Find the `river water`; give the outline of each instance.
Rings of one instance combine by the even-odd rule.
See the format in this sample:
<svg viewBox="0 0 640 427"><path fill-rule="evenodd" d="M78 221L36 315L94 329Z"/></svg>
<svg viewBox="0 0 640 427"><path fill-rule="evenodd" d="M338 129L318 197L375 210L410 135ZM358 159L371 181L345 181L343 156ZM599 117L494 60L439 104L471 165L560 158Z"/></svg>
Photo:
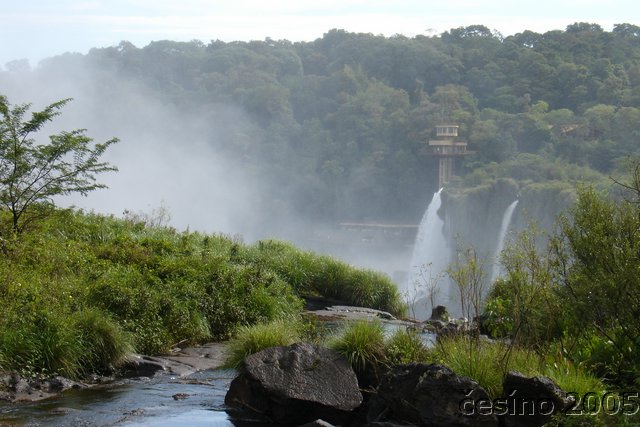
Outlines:
<svg viewBox="0 0 640 427"><path fill-rule="evenodd" d="M143 426L166 427L172 426L209 427L233 426L238 427L256 427L265 425L256 420L246 419L231 419L225 410L224 398L237 371L226 369L206 369L182 376L166 373L158 373L154 377L118 380L112 383L79 390L69 390L56 397L37 402L12 404L0 402L0 426L33 427L72 427ZM188 353L201 356L206 355L214 358L198 358L219 367L215 355L222 354L218 343L213 343L204 347L184 350ZM406 329L409 324L401 321L382 321L387 337L398 329ZM433 347L436 336L428 333L420 333L421 338L427 347ZM367 311L349 311L350 316L367 316ZM334 316L340 311L326 311Z"/></svg>
<svg viewBox="0 0 640 427"><path fill-rule="evenodd" d="M124 380L83 390L70 390L57 397L38 402L17 404L0 403L0 426L58 427L153 426L234 426L225 411L224 398L231 381L236 375L236 371L216 369L197 372L188 376L179 378L168 375L158 375L150 379Z"/></svg>

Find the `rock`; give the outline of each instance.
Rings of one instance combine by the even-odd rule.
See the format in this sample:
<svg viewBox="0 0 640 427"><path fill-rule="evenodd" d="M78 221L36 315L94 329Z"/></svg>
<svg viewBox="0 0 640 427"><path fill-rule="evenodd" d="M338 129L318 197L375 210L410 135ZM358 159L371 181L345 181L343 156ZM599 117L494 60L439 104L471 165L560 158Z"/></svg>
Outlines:
<svg viewBox="0 0 640 427"><path fill-rule="evenodd" d="M389 422L374 422L366 424L366 427L416 427L412 424L401 424Z"/></svg>
<svg viewBox="0 0 640 427"><path fill-rule="evenodd" d="M411 424L421 426L498 426L497 416L489 413L483 414L475 410L475 403L481 401L490 401L487 393L474 381L466 377L459 377L447 367L440 365L431 365L415 364L394 366L382 379L376 397L371 400L368 410L368 425L380 425L385 422L395 424ZM472 402L472 407L462 407L464 402Z"/></svg>
<svg viewBox="0 0 640 427"><path fill-rule="evenodd" d="M388 312L380 310L365 307L347 306L337 305L335 306L327 307L326 310L335 312L348 313L352 314L353 317L368 318L379 318L385 320L398 320L393 315Z"/></svg>
<svg viewBox="0 0 640 427"><path fill-rule="evenodd" d="M260 415L276 423L294 425L298 425L321 419L334 424L346 425L352 416L351 412L362 404L362 395L359 389L356 374L346 360L333 351L307 343L299 343L286 347L272 347L247 357L243 363L240 376L233 380L225 398L225 404L229 407Z"/></svg>
<svg viewBox="0 0 640 427"><path fill-rule="evenodd" d="M298 427L335 427L331 424L321 419L317 419L317 420L304 424Z"/></svg>
<svg viewBox="0 0 640 427"><path fill-rule="evenodd" d="M437 320L445 322L449 322L449 314L446 307L441 305L432 308L432 311L431 316L429 320Z"/></svg>
<svg viewBox="0 0 640 427"><path fill-rule="evenodd" d="M41 400L52 397L64 391L71 389L87 388L86 384L81 383L59 376L44 379L32 378L25 378L14 372L4 374L0 376L0 400L15 402L25 402Z"/></svg>
<svg viewBox="0 0 640 427"><path fill-rule="evenodd" d="M189 397L191 395L184 393L177 393L172 396L173 399L177 401L179 400L183 400Z"/></svg>
<svg viewBox="0 0 640 427"><path fill-rule="evenodd" d="M149 356L135 354L130 356L126 362L124 362L120 369L120 376L124 378L141 377L151 377L160 371L165 371L167 368L167 361L162 359Z"/></svg>
<svg viewBox="0 0 640 427"><path fill-rule="evenodd" d="M506 376L503 385L507 407L506 413L503 417L505 427L522 426L526 427L541 426L550 421L552 415L573 406L574 400L548 377L541 376L533 377L527 377L516 371L509 371Z"/></svg>
<svg viewBox="0 0 640 427"><path fill-rule="evenodd" d="M447 320L437 319L433 318L425 321L423 324L423 330L438 334L438 336L446 337L453 336L460 334L468 334L473 331L471 326L466 318L450 319L447 314ZM437 308L443 306L439 306L433 309L436 310Z"/></svg>
<svg viewBox="0 0 640 427"><path fill-rule="evenodd" d="M50 378L46 379L40 382L41 389L47 392L52 393L59 393L71 389L77 389L86 388L85 384L78 383L67 378L60 376Z"/></svg>
<svg viewBox="0 0 640 427"><path fill-rule="evenodd" d="M454 322L449 322L449 323L444 326L444 327L440 329L439 333L439 337L447 337L454 336L460 333L461 331L460 325Z"/></svg>
<svg viewBox="0 0 640 427"><path fill-rule="evenodd" d="M438 320L428 320L424 322L423 331L433 333L439 333L442 328L444 328L446 324L444 321Z"/></svg>

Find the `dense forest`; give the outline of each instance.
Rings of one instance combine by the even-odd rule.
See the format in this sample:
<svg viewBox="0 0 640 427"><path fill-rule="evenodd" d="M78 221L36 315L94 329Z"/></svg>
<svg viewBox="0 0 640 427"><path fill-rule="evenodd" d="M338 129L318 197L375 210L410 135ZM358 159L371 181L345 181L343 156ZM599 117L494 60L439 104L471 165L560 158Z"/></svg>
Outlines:
<svg viewBox="0 0 640 427"><path fill-rule="evenodd" d="M640 411L635 390L640 383L640 277L640 161L640 26L619 23L610 32L590 23L578 23L540 35L529 30L506 38L481 25L453 29L437 36L389 37L332 30L313 42L265 41L243 42L159 41L140 48L128 42L82 54L65 54L44 60L35 68L20 60L8 63L0 74L0 173L0 203L0 302L0 369L40 375L62 374L80 378L95 372L108 372L132 350L159 354L178 344L229 338L250 325L290 317L314 340L315 324L299 317L305 298L329 297L347 304L380 308L401 316L408 313L398 280L272 239L245 244L241 237L166 228L162 209L146 214L125 211L123 219L71 209L52 209L53 196L102 188L91 175L60 183L54 172L69 176L68 169L110 172L122 165L105 155L105 164L97 159L115 141L139 172L143 192L127 181L136 199L154 187L185 195L186 207L210 222L214 209L236 215L224 194L207 205L205 187L222 187L235 194L251 181L260 183L238 207L265 216L286 212L303 221L376 220L417 222L437 185L437 170L424 149L437 124L456 123L474 155L465 158L443 195L444 231L478 247L444 248L457 255L443 272L455 282L470 333L439 342L430 351L410 333L385 348L382 333L372 353L367 336L343 352L374 362L424 361L448 364L500 396L503 373L533 366L528 375L548 374L566 390L602 396L618 391L623 403L601 417L564 417L556 425L634 425ZM541 234L538 227L523 224L500 258L504 271L484 293L483 253L494 254L505 209L517 203L531 214L565 212ZM88 130L103 126L113 138L87 152L84 130L54 133L46 145L28 134L51 134L48 122L79 92ZM35 94L55 103L22 121L30 106L20 102ZM161 182L150 171L156 162L168 180ZM293 327L276 323L291 340ZM423 276L426 285L438 284L439 277ZM102 196L109 205L126 195ZM202 173L200 169L219 169L215 175ZM481 330L495 340L479 340ZM50 188L35 185L44 177ZM15 204L27 194L27 204Z"/></svg>
<svg viewBox="0 0 640 427"><path fill-rule="evenodd" d="M163 101L189 113L216 112L221 105L241 110L250 120L228 123L224 138L210 141L217 150L241 160L243 169L280 189L268 195L276 204L286 204L300 217L330 221L352 219L418 220L437 183L434 162L421 153L436 124L444 122L460 124L460 135L476 153L459 166L460 183L469 187L505 176L525 182L561 181L571 183L579 181L604 182L608 176L620 176L627 168L627 157L637 154L640 131L640 26L618 23L611 32L591 23L574 23L565 29L541 34L528 31L505 37L481 25L452 29L437 36L391 37L332 30L313 42L271 40L244 42L158 41L141 48L125 41L114 47L93 49L87 54L66 54L44 60L32 70L24 60L8 63L0 74L0 86L10 86L18 75L60 76L73 80L76 73L91 71L94 85L104 88L104 105L109 105L109 89L129 80L141 83Z"/></svg>

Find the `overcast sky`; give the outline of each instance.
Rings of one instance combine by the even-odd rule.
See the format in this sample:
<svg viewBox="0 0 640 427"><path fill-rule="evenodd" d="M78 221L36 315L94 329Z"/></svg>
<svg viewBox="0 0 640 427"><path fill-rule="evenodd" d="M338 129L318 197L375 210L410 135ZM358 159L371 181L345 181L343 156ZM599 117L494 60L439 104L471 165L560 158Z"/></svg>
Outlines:
<svg viewBox="0 0 640 427"><path fill-rule="evenodd" d="M609 32L617 22L640 25L640 3L636 0L437 0L328 0L316 1L294 0L102 0L0 0L0 66L11 60L26 58L34 65L43 58L68 52L86 53L91 47L114 46L124 39L142 48L152 40L201 40L205 42L216 39L225 41L242 40L287 39L291 41L309 41L320 37L332 28L386 35L401 34L412 36L419 34L432 35L457 27L480 23L507 36L528 29L539 32L561 29L574 22L598 23Z"/></svg>

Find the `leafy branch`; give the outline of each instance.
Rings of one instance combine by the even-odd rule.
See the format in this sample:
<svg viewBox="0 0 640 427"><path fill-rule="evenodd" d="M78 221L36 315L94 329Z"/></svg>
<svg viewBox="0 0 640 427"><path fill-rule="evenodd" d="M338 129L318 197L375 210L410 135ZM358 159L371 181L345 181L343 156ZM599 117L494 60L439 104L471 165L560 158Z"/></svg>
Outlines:
<svg viewBox="0 0 640 427"><path fill-rule="evenodd" d="M41 111L33 112L29 120L24 119L30 108L30 104L11 106L6 97L0 94L0 205L11 213L13 231L17 234L21 233L26 223L24 216L34 204L41 203L52 204L52 197L74 193L85 195L89 192L107 186L96 181L96 174L105 172L116 171L116 167L99 160L107 148L119 140L115 137L103 143L93 143L93 139L86 136L86 129L64 131L50 136L47 144L37 144L32 135L41 130L43 126L59 115L61 110L71 99L65 99L52 103Z"/></svg>

